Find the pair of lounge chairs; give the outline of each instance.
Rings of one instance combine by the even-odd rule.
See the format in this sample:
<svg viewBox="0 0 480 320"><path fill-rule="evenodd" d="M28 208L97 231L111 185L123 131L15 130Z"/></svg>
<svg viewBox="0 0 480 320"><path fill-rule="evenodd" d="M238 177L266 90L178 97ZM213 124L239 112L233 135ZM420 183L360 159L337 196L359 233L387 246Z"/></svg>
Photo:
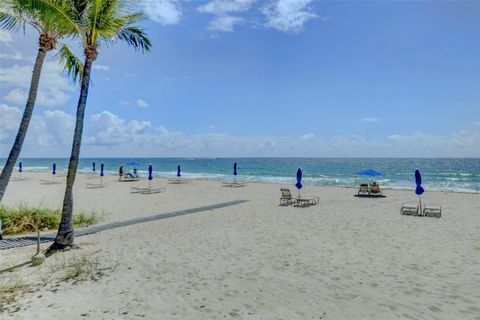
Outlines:
<svg viewBox="0 0 480 320"><path fill-rule="evenodd" d="M247 183L239 182L233 181L235 182L222 182L222 187L228 187L232 188L245 187Z"/></svg>
<svg viewBox="0 0 480 320"><path fill-rule="evenodd" d="M150 194L160 193L165 192L165 188L149 188L151 187L144 188L132 187L131 189L131 193Z"/></svg>
<svg viewBox="0 0 480 320"><path fill-rule="evenodd" d="M382 190L381 190L379 185L378 184L374 182L375 183L367 184L361 184L358 191L357 195L360 196L383 196Z"/></svg>
<svg viewBox="0 0 480 320"><path fill-rule="evenodd" d="M400 214L403 215L423 216L428 217L433 217L440 218L442 213L442 209L441 206L424 206L422 211L421 205L417 204L405 204L401 207L400 212Z"/></svg>
<svg viewBox="0 0 480 320"><path fill-rule="evenodd" d="M293 197L289 189L287 188L282 188L280 189L281 193L280 204L281 205L285 206L292 205L296 207L308 207L312 205L315 205L319 203L319 197L307 198L303 198L299 197L297 198Z"/></svg>
<svg viewBox="0 0 480 320"><path fill-rule="evenodd" d="M129 173L122 175L119 180L119 181L124 182L140 181L140 177L138 175L136 176L130 173Z"/></svg>
<svg viewBox="0 0 480 320"><path fill-rule="evenodd" d="M171 184L181 184L188 183L188 180L183 178L170 178L172 179L168 179L168 183Z"/></svg>

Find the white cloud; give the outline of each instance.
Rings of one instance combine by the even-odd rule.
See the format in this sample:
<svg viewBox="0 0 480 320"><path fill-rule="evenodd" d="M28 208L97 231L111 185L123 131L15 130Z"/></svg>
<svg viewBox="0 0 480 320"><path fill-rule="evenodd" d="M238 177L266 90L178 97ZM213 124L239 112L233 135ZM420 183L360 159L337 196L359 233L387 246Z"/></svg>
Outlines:
<svg viewBox="0 0 480 320"><path fill-rule="evenodd" d="M361 119L360 122L373 123L382 121L380 120L382 119L372 117L368 117Z"/></svg>
<svg viewBox="0 0 480 320"><path fill-rule="evenodd" d="M109 66L105 65L95 64L94 63L92 68L95 70L104 71L109 71Z"/></svg>
<svg viewBox="0 0 480 320"><path fill-rule="evenodd" d="M208 29L213 30L227 32L233 32L234 30L234 26L241 23L244 19L240 17L238 17L226 15L227 16L221 16L213 18L209 23Z"/></svg>
<svg viewBox="0 0 480 320"><path fill-rule="evenodd" d="M150 19L163 25L172 25L177 24L180 22L182 15L182 11L178 0L142 0L141 3L143 7L144 12L150 17Z"/></svg>
<svg viewBox="0 0 480 320"><path fill-rule="evenodd" d="M123 100L119 100L119 104L123 106L133 106L141 108L145 108L149 107L149 104L145 101L142 99L136 99L135 101Z"/></svg>
<svg viewBox="0 0 480 320"><path fill-rule="evenodd" d="M58 154L58 150L67 150L72 141L75 120L74 116L58 110L46 111L39 115L33 114L22 150L24 154L23 149L33 151L33 155L37 154L42 155L51 155L54 151ZM23 111L18 108L9 106L5 104L0 104L0 138L0 157L5 157L10 150L18 130ZM67 152L61 154L66 156Z"/></svg>
<svg viewBox="0 0 480 320"><path fill-rule="evenodd" d="M245 19L241 17L231 15L231 13L239 13L248 11L256 0L213 0L197 8L199 12L213 14L214 18L209 22L209 29L212 30L227 32L232 32L235 25L242 23Z"/></svg>
<svg viewBox="0 0 480 320"><path fill-rule="evenodd" d="M18 129L22 113L20 109L15 107L11 107L5 104L0 104L0 141L3 141L5 139L13 140L11 137L15 134Z"/></svg>
<svg viewBox="0 0 480 320"><path fill-rule="evenodd" d="M480 121L476 121L478 122L474 122L475 127L476 126L480 126Z"/></svg>
<svg viewBox="0 0 480 320"><path fill-rule="evenodd" d="M90 144L108 146L123 144L130 144L134 145L143 144L142 138L145 134L147 130L151 127L151 123L147 121L141 121L133 120L129 122L108 111L103 111L100 113L92 115L90 119L91 125L91 130L87 139Z"/></svg>
<svg viewBox="0 0 480 320"><path fill-rule="evenodd" d="M135 104L136 106L141 108L145 108L149 107L149 104L145 101L141 99L137 99L135 102Z"/></svg>
<svg viewBox="0 0 480 320"><path fill-rule="evenodd" d="M316 136L312 133L308 133L303 135L300 137L302 140L311 140L316 139Z"/></svg>
<svg viewBox="0 0 480 320"><path fill-rule="evenodd" d="M74 85L63 75L63 71L57 62L51 61L45 62L42 70L41 79L37 95L36 103L42 106L49 107L60 106L66 103L70 98L71 93L74 92ZM0 90L5 91L9 90L4 100L18 104L25 104L27 97L27 93L30 85L32 70L32 66L22 66L15 65L7 68L0 68Z"/></svg>
<svg viewBox="0 0 480 320"><path fill-rule="evenodd" d="M289 33L298 33L304 30L304 24L310 20L316 18L317 16L309 5L311 4L312 0L274 0L263 7L262 12L266 17L267 21L265 26Z"/></svg>
<svg viewBox="0 0 480 320"><path fill-rule="evenodd" d="M172 131L161 125L153 126L150 121L126 120L106 110L86 118L85 129L82 151L82 156L124 156L128 154L138 156L227 156L261 156L320 157L324 156L337 157L480 157L480 133L461 131L441 135L419 132L404 134L394 134L387 137L378 136L374 140L358 135L346 135L317 138L311 132L298 137L265 135L255 136L233 135L222 133L210 133L188 134ZM74 115L57 110L52 110L33 116L22 153L25 156L68 156L74 129ZM5 104L0 104L0 156L4 156L9 149L17 131L22 112L19 108L12 107Z"/></svg>
<svg viewBox="0 0 480 320"><path fill-rule="evenodd" d="M12 42L12 38L10 32L9 32L5 30L0 29L0 42L5 43L10 43Z"/></svg>

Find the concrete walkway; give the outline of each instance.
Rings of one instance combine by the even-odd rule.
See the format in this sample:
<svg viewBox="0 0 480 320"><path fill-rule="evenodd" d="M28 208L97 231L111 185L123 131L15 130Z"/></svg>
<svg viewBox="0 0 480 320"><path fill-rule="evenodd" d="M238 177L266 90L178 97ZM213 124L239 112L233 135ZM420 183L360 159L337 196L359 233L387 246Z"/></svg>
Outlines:
<svg viewBox="0 0 480 320"><path fill-rule="evenodd" d="M131 225L175 217L179 216L222 208L240 204L247 202L249 200L235 200L233 201L221 203L189 209L177 211L132 219L124 221L116 222L100 225L95 225L74 230L75 237L92 234L106 230L110 230ZM0 250L10 249L12 248L33 245L37 243L37 236L25 236L23 237L7 237L0 241ZM47 234L41 235L40 239L41 243L51 242L55 239L56 233Z"/></svg>

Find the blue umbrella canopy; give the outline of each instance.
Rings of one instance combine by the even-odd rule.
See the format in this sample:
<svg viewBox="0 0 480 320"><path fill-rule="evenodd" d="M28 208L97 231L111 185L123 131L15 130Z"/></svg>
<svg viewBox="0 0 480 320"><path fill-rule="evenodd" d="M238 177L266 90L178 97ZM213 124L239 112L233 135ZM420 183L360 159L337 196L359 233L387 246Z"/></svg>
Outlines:
<svg viewBox="0 0 480 320"><path fill-rule="evenodd" d="M420 195L424 193L424 190L422 186L421 185L422 181L421 179L421 175L418 169L416 170L415 171L415 178L416 188L415 193L420 196Z"/></svg>
<svg viewBox="0 0 480 320"><path fill-rule="evenodd" d="M96 172L94 171L96 171L96 166L95 168L96 164L95 162L92 162L92 171Z"/></svg>
<svg viewBox="0 0 480 320"><path fill-rule="evenodd" d="M295 185L297 188L298 189L300 190L303 186L301 182L302 178L302 171L299 167L296 174L297 182Z"/></svg>
<svg viewBox="0 0 480 320"><path fill-rule="evenodd" d="M142 164L137 161L130 161L132 162L127 162L126 165L133 166L142 166Z"/></svg>
<svg viewBox="0 0 480 320"><path fill-rule="evenodd" d="M52 166L52 174L55 175L56 173L56 163L54 162Z"/></svg>
<svg viewBox="0 0 480 320"><path fill-rule="evenodd" d="M19 165L19 172L22 172L23 170L22 163L20 160Z"/></svg>
<svg viewBox="0 0 480 320"><path fill-rule="evenodd" d="M104 166L103 161L100 166L100 176L103 177L104 175Z"/></svg>
<svg viewBox="0 0 480 320"><path fill-rule="evenodd" d="M181 169L180 165L177 165L177 177L180 177L181 175Z"/></svg>
<svg viewBox="0 0 480 320"><path fill-rule="evenodd" d="M382 173L372 169L367 169L369 170L365 170L361 171L355 173L359 175L372 176L386 176Z"/></svg>
<svg viewBox="0 0 480 320"><path fill-rule="evenodd" d="M237 174L237 163L235 162L233 167L234 169L233 175L236 176Z"/></svg>
<svg viewBox="0 0 480 320"><path fill-rule="evenodd" d="M149 181L153 180L153 177L152 172L153 174L153 169L151 164L149 164L148 171L148 179Z"/></svg>

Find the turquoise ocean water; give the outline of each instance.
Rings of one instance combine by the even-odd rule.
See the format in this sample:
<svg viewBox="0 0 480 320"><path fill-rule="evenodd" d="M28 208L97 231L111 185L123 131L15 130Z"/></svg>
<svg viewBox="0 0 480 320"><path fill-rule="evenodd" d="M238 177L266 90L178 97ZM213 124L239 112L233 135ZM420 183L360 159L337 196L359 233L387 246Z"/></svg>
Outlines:
<svg viewBox="0 0 480 320"><path fill-rule="evenodd" d="M118 167L130 161L138 161L143 165L138 167L140 174L145 175L149 162L153 167L155 176L171 177L175 175L177 165L181 165L183 177L190 178L215 179L232 179L233 164L236 160L238 166L239 180L288 184L295 184L295 175L297 168L302 168L304 175L304 184L309 185L340 186L354 186L369 179L355 176L355 172L371 168L384 173L385 177L376 178L384 187L414 189L414 171L417 167L422 173L425 190L444 190L474 192L480 192L480 159L427 159L423 158L417 159L388 158L382 159L348 158L226 158L85 158L80 160L79 167L79 172L91 172L92 161L96 162L98 172L101 162L104 162L106 174L117 175ZM52 162L56 162L58 172L66 171L68 164L68 158L23 158L22 163L25 171L51 171ZM126 172L134 167L125 166Z"/></svg>

